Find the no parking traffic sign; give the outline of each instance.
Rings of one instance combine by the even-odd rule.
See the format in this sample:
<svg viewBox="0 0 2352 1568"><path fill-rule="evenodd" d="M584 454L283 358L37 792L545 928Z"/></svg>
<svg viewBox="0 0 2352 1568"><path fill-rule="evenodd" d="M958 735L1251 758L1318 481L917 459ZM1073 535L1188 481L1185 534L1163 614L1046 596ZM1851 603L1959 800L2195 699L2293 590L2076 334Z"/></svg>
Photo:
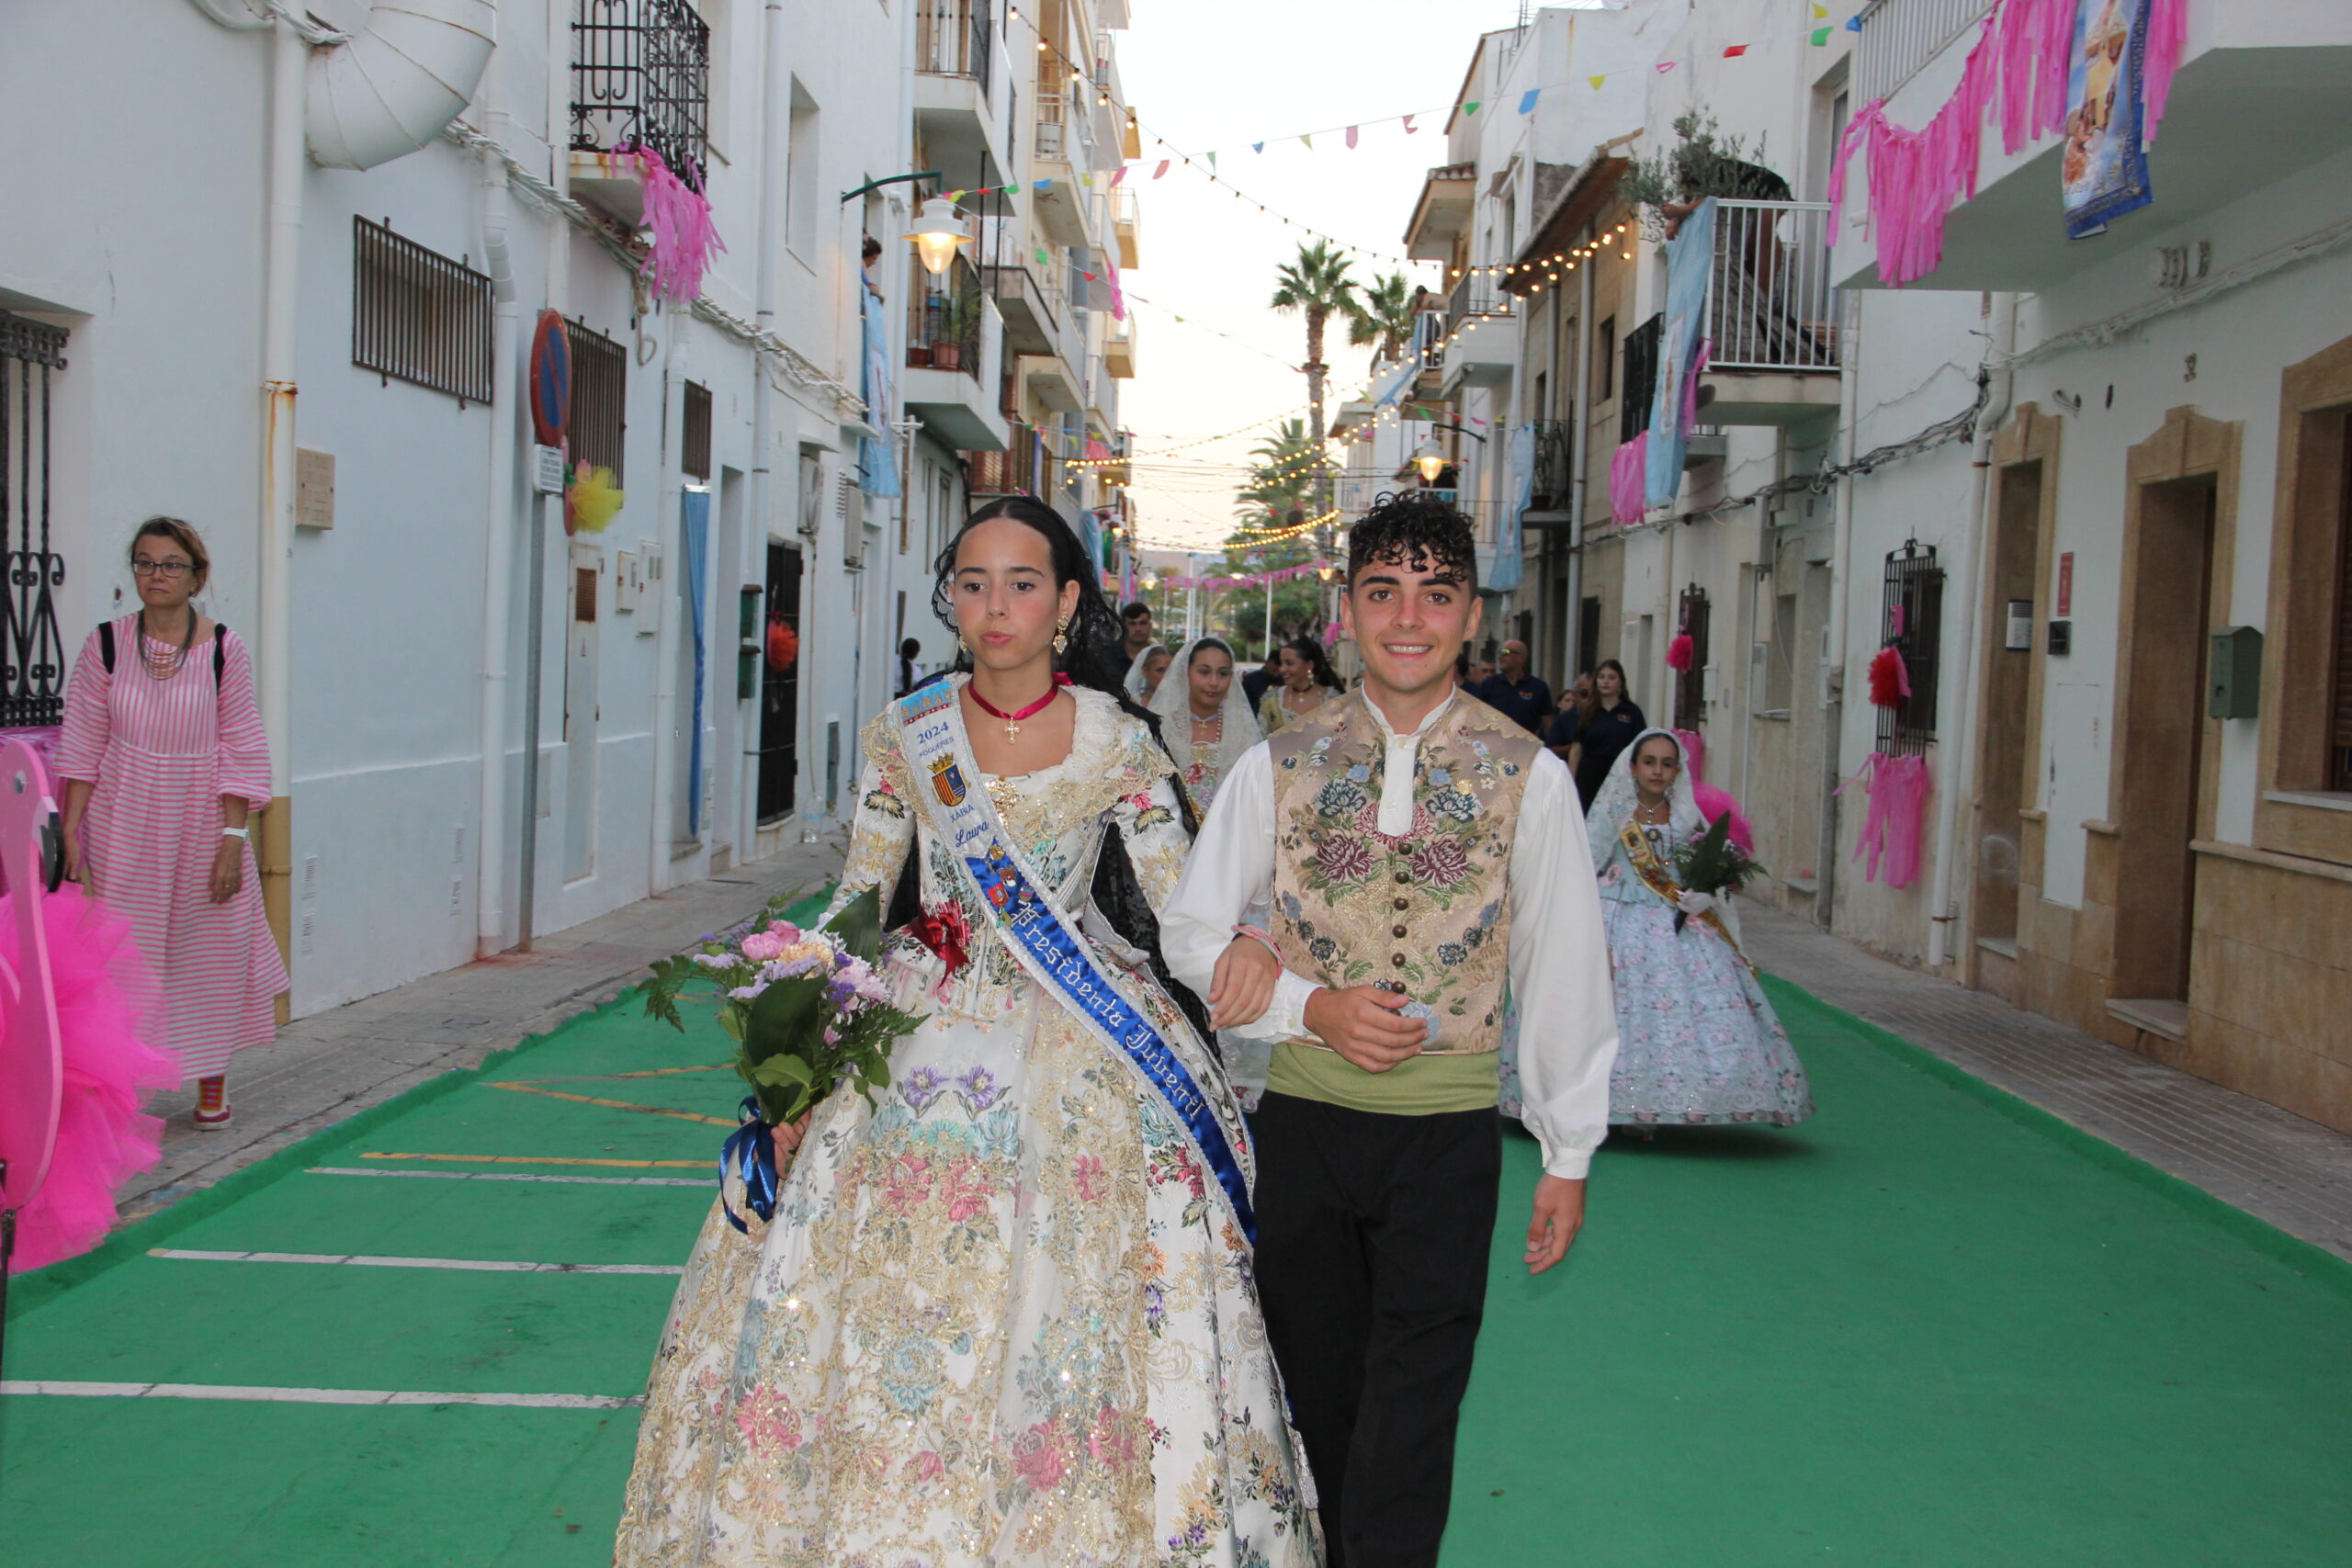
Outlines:
<svg viewBox="0 0 2352 1568"><path fill-rule="evenodd" d="M529 363L530 408L538 444L554 448L562 444L571 405L571 378L566 325L559 311L549 308L539 314L534 336Z"/></svg>

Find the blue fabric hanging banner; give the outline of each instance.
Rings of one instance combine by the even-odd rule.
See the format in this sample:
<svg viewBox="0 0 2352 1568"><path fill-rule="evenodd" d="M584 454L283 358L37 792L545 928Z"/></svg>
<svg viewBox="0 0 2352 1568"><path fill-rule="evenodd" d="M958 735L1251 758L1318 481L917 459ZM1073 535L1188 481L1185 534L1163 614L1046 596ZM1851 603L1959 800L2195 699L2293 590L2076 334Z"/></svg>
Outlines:
<svg viewBox="0 0 2352 1568"><path fill-rule="evenodd" d="M1685 453L1695 407L1696 381L1706 361L1710 286L1713 271L1716 204L1712 197L1683 220L1675 238L1668 242L1668 277L1655 390L1646 452L1645 501L1652 507L1673 502L1681 486Z"/></svg>
<svg viewBox="0 0 2352 1568"><path fill-rule="evenodd" d="M2086 238L2104 231L2111 220L2150 204L2154 200L2143 131L2143 73L2149 16L2149 0L2086 0L2077 9L2069 77L2062 175L2063 205L2069 238Z"/></svg>

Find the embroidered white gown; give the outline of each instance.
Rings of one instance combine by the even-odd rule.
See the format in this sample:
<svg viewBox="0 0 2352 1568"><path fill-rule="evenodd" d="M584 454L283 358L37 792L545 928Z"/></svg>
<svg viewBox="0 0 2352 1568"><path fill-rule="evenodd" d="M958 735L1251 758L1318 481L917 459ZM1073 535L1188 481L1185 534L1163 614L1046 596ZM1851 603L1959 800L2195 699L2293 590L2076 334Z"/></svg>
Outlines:
<svg viewBox="0 0 2352 1568"><path fill-rule="evenodd" d="M775 1222L739 1236L713 1209L682 1281L650 1383L615 1561L622 1568L707 1564L734 1568L1134 1568L1140 1564L1308 1568L1318 1562L1311 1500L1251 1286L1249 1246L1174 1117L1124 1055L1099 1043L1019 968L935 835L888 711L862 737L869 764L837 907L869 886L888 890L912 844L926 908L957 901L973 931L970 962L892 1055L892 1084L872 1109L848 1091L821 1106L784 1185ZM1057 767L982 785L1064 910L1079 910L1098 962L1134 978L1154 1024L1238 1129L1223 1077L1177 1010L1087 901L1105 826L1115 824L1155 911L1173 894L1187 849L1166 755L1109 698L1080 689L1072 752ZM920 989L928 955L894 936L885 960L904 990Z"/></svg>

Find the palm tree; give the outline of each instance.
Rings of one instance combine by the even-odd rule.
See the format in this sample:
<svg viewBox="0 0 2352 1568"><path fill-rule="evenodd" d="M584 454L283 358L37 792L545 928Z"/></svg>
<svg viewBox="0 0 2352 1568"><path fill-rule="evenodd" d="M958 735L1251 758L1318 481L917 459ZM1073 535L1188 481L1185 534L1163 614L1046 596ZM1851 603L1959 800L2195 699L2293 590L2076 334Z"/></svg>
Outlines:
<svg viewBox="0 0 2352 1568"><path fill-rule="evenodd" d="M1248 481L1237 490L1238 515L1262 527L1270 515L1276 525L1306 503L1314 488L1315 477L1321 466L1303 419L1283 421L1253 451Z"/></svg>
<svg viewBox="0 0 2352 1568"><path fill-rule="evenodd" d="M1334 313L1352 318L1359 308L1356 280L1350 276L1347 261L1322 240L1302 244L1295 262L1277 268L1278 285L1270 304L1277 312L1301 311L1306 321L1307 359L1303 368L1309 384L1309 437L1316 454L1324 449L1325 427L1323 406L1327 366L1323 361L1325 329ZM1314 514L1319 517L1331 511L1327 474L1318 470L1313 502ZM1331 543L1328 522L1315 529L1319 547L1328 554Z"/></svg>
<svg viewBox="0 0 2352 1568"><path fill-rule="evenodd" d="M1396 361L1414 337L1419 289L1406 275L1398 271L1380 279L1362 296L1359 305L1350 312L1349 343L1355 347L1377 343L1376 355L1382 360Z"/></svg>

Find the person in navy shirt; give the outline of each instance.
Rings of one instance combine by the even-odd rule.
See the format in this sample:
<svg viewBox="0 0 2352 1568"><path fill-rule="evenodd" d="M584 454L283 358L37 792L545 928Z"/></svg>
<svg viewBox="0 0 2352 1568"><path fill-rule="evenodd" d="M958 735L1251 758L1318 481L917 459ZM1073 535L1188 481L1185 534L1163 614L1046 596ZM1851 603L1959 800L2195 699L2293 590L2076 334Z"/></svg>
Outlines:
<svg viewBox="0 0 2352 1568"><path fill-rule="evenodd" d="M1532 732L1541 735L1552 715L1553 699L1547 683L1528 671L1528 650L1524 643L1515 639L1502 643L1498 670L1471 688L1471 694Z"/></svg>

